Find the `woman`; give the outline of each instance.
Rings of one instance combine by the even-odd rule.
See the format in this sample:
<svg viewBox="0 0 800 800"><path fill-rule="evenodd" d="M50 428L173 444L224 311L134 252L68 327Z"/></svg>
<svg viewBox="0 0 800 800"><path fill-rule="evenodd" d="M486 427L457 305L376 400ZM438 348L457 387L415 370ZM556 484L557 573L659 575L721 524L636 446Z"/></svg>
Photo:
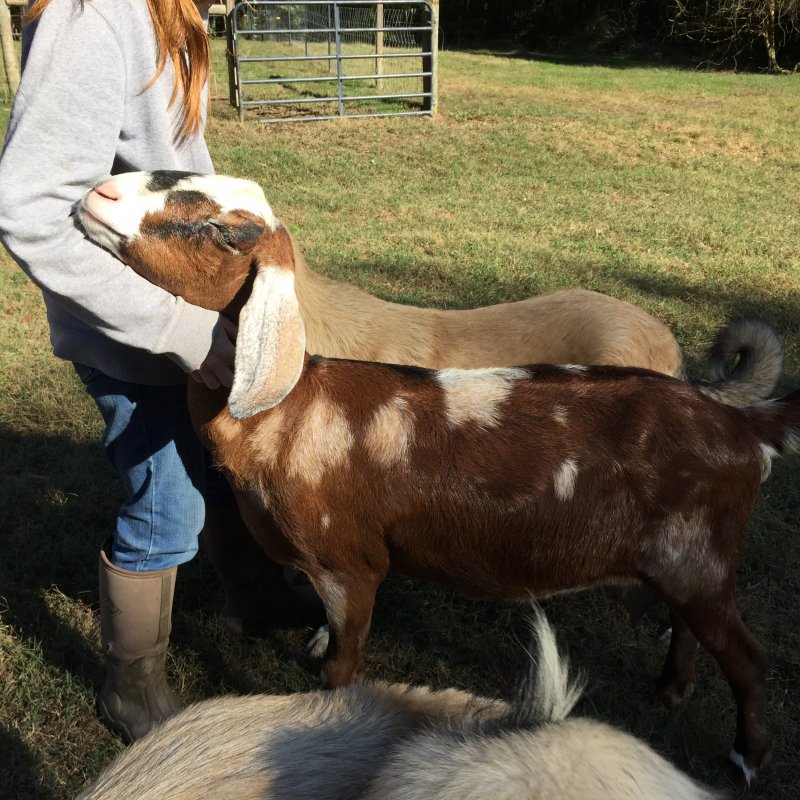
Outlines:
<svg viewBox="0 0 800 800"><path fill-rule="evenodd" d="M107 674L98 702L101 718L130 742L181 707L163 676L177 566L194 557L204 520L204 492L217 501L208 518L220 521L231 517L232 495L217 474L208 487L203 451L191 427L185 403L186 374L214 388L231 385L235 327L221 315L188 304L154 286L85 239L70 214L77 199L110 174L133 170L214 171L204 138L209 49L204 20L194 0L34 0L23 33L23 75L13 109L0 166L0 238L22 268L44 292L54 354L72 362L105 421L104 448L123 481L128 498L119 512L115 532L100 553L101 627ZM275 564L273 596L289 593Z"/></svg>

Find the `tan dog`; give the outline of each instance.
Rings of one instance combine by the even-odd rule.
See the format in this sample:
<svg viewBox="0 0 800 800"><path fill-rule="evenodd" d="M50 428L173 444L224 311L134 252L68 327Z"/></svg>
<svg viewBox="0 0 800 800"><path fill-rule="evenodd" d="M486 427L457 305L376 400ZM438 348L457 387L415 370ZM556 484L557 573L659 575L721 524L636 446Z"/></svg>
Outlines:
<svg viewBox="0 0 800 800"><path fill-rule="evenodd" d="M712 800L721 796L695 783L641 741L610 726L585 718L568 718L581 693L581 686L571 681L544 614L535 613L536 665L511 704L455 690L435 691L396 684L365 683L334 691L280 696L221 697L191 706L124 751L77 800L397 800Z"/></svg>

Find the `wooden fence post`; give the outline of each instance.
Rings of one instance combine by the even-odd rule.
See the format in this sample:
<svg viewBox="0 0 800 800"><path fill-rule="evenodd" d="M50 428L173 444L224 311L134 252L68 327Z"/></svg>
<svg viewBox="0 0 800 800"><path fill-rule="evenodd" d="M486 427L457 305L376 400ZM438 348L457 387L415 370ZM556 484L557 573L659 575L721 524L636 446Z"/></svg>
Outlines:
<svg viewBox="0 0 800 800"><path fill-rule="evenodd" d="M236 67L236 57L233 33L234 21L234 12L235 0L225 0L226 17L226 56L228 72L229 94L229 104L236 108L239 108L239 90L238 71Z"/></svg>
<svg viewBox="0 0 800 800"><path fill-rule="evenodd" d="M0 42L7 84L12 99L16 92L20 81L20 68L13 39L12 23L9 5L5 0L0 0Z"/></svg>

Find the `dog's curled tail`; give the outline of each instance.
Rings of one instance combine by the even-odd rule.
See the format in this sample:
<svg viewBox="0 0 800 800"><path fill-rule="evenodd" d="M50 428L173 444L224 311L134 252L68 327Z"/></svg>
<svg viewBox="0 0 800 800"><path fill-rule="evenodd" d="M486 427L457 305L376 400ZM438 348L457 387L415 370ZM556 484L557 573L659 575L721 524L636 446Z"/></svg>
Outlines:
<svg viewBox="0 0 800 800"><path fill-rule="evenodd" d="M708 354L708 361L717 380L707 383L699 382L695 385L704 393L728 405L745 406L762 401L771 395L782 373L784 364L784 349L780 339L771 326L761 321L752 319L741 319L733 321L720 331Z"/></svg>

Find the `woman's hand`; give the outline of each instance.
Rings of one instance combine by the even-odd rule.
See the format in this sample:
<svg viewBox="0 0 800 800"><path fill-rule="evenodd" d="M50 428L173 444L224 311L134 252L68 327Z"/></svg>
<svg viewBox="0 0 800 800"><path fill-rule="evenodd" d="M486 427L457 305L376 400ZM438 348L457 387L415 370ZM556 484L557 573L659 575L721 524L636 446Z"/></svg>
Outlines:
<svg viewBox="0 0 800 800"><path fill-rule="evenodd" d="M228 388L232 387L236 336L238 328L236 324L221 314L219 320L214 329L212 345L204 361L195 371L190 373L190 377L200 383L204 383L208 388L213 390L223 386Z"/></svg>

